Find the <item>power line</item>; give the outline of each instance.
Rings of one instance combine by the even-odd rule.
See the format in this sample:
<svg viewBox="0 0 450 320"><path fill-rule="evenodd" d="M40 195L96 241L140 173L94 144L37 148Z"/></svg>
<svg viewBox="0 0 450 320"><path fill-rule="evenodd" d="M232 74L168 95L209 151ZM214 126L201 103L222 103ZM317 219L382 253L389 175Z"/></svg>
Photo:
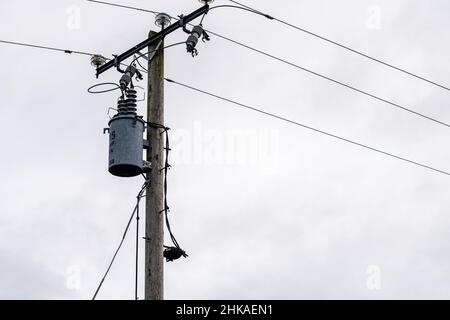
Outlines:
<svg viewBox="0 0 450 320"><path fill-rule="evenodd" d="M431 117L408 108L401 105L375 95L368 92L334 79L311 70L273 55L240 42L205 29L205 30L211 34L228 41L248 49L276 60L286 64L290 66L301 70L337 84L344 87L375 99L390 105L421 117L434 122L445 126L450 128L450 125L444 122Z"/></svg>
<svg viewBox="0 0 450 320"><path fill-rule="evenodd" d="M160 12L145 9L139 8L123 5L107 2L92 0L87 0L85 1L96 3L122 8L136 10L151 13L156 15Z"/></svg>
<svg viewBox="0 0 450 320"><path fill-rule="evenodd" d="M32 44L17 42L8 41L4 40L0 40L0 43L10 44L13 45L24 46L39 49L48 50L66 53L69 54L76 54L93 56L96 54L81 51L77 51L59 48L46 46ZM128 67L129 65L125 63L120 63L120 65ZM173 44L166 47L165 48L171 47L175 45L178 45L180 43L175 43L177 44ZM112 58L108 58L104 57L108 62ZM137 69L142 72L148 72L145 70ZM116 90L116 88L111 90L106 90L106 92L109 91ZM96 92L92 92L90 93L94 93ZM94 86L90 87L93 88ZM98 92L101 93L103 92Z"/></svg>
<svg viewBox="0 0 450 320"><path fill-rule="evenodd" d="M263 16L271 20L274 19L274 18L269 15L253 9L249 7L242 6L224 5L217 5L219 6L210 7L208 11L208 12L214 9L223 8L232 8L239 9L253 13Z"/></svg>
<svg viewBox="0 0 450 320"><path fill-rule="evenodd" d="M94 54L86 52L78 51L71 50L58 48L46 46L37 45L19 42L15 42L3 40L0 40L0 44L1 43L16 45L30 47L34 48L50 50L55 51L63 52L69 54L74 54L87 55L91 56L94 55Z"/></svg>
<svg viewBox="0 0 450 320"><path fill-rule="evenodd" d="M450 88L446 86L433 81L401 68L359 51L325 37L313 32L292 24L288 22L266 14L258 10L234 0L228 0L228 1L265 16L268 16L270 20L274 20L289 27L305 33L320 39L337 46L356 54L391 68L426 82L446 90L450 91Z"/></svg>
<svg viewBox="0 0 450 320"><path fill-rule="evenodd" d="M265 56L283 63L295 68L306 72L339 85L364 95L385 103L402 110L436 123L450 128L450 124L449 124L406 107L399 104L380 97L376 95L347 84L340 81L311 70L301 66L297 64L271 54L230 38L219 34L207 29L203 29L207 32L220 38L245 48L252 51L256 52ZM139 8L129 7L127 8L131 9L142 10ZM177 18L171 17L173 19L178 20Z"/></svg>
<svg viewBox="0 0 450 320"><path fill-rule="evenodd" d="M265 115L305 128L334 138L363 148L395 158L399 160L437 172L446 175L450 175L450 173L412 160L369 146L328 132L300 123L278 115L241 103L231 99L226 98L210 92L181 83L171 79L165 78L166 81L189 89L230 103Z"/></svg>

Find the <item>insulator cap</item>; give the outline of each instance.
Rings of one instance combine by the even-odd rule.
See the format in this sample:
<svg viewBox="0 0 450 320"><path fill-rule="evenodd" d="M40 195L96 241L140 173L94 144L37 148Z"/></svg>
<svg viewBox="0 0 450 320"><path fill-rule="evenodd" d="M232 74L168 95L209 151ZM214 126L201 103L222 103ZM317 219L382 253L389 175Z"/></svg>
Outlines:
<svg viewBox="0 0 450 320"><path fill-rule="evenodd" d="M162 28L165 28L171 24L171 19L170 15L169 15L165 13L158 13L156 16L155 20L155 24L158 26Z"/></svg>
<svg viewBox="0 0 450 320"><path fill-rule="evenodd" d="M92 65L98 68L100 66L106 63L106 58L101 55L93 55L91 58L91 65Z"/></svg>

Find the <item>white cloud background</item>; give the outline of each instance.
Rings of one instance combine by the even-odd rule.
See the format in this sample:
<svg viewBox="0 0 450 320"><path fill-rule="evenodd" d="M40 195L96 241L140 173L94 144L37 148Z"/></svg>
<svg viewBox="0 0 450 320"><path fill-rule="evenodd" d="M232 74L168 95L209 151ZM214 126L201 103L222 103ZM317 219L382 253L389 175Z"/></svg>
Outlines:
<svg viewBox="0 0 450 320"><path fill-rule="evenodd" d="M280 161L269 167L250 164L185 163L176 157L168 179L173 230L190 258L165 265L165 295L167 299L266 298L283 299L330 298L450 298L449 177L340 142L166 83L166 125L193 134L196 123L204 129L225 134L226 130L275 131L280 143L273 145L272 156ZM114 106L116 94L90 95L85 89L96 82L88 57L1 44L2 76L0 82L1 109L0 126L0 299L90 299L119 241L142 179L118 179L107 172L107 136L101 133L107 122L106 108ZM448 129L219 39L213 36L210 43L199 45L200 55L193 60L180 46L166 50L166 76L247 103L301 122L449 171ZM283 2L246 0L247 4L447 85L449 81L448 1L380 1L287 1ZM212 11L205 20L206 28L244 42L449 123L450 119L448 92L261 17L230 9ZM122 52L143 39L154 26L154 15L79 1L2 1L0 8L0 39L53 46L108 55ZM127 240L98 298L133 299L134 273L134 228ZM125 1L117 2L174 14L189 13L200 4L196 1ZM381 290L368 290L366 269L373 264L381 269ZM382 12L380 29L367 28L368 8L378 6ZM67 28L70 6L80 7L80 29ZM73 265L80 269L80 290L70 290L67 286ZM167 44L185 40L186 34L179 32L165 39ZM100 81L118 81L118 74L112 71L102 75ZM183 139L174 142L174 148L187 148Z"/></svg>

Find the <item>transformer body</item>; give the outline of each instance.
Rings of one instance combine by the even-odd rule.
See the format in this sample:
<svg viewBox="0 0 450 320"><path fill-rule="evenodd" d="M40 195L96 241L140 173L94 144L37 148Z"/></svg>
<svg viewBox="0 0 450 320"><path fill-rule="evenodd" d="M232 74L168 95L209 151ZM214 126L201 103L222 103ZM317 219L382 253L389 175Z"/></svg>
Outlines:
<svg viewBox="0 0 450 320"><path fill-rule="evenodd" d="M139 175L143 173L143 135L145 126L145 122L140 118L132 115L128 115L116 115L109 123L109 172L115 176L124 177L131 177Z"/></svg>

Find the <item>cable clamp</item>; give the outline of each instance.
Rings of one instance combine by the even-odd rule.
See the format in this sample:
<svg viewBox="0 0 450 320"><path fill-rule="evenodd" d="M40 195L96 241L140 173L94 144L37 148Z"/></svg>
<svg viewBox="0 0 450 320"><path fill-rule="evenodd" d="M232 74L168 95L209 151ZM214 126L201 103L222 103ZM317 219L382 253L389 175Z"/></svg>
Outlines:
<svg viewBox="0 0 450 320"><path fill-rule="evenodd" d="M179 247L174 247L164 246L163 257L166 258L166 262L168 262L176 260L183 256L184 258L188 257L188 256L184 250L183 250Z"/></svg>

